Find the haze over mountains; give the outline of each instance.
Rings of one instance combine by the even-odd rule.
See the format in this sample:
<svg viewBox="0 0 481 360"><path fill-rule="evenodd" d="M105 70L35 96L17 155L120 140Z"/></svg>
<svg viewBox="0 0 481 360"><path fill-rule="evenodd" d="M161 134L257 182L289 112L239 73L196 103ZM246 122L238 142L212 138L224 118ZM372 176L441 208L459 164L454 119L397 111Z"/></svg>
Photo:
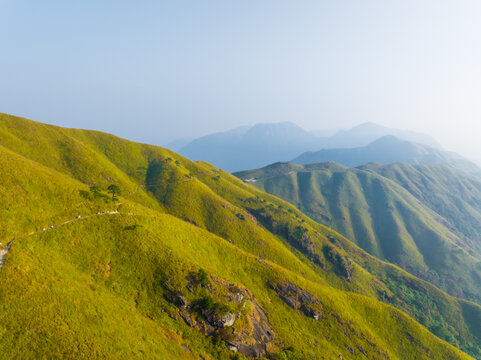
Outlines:
<svg viewBox="0 0 481 360"><path fill-rule="evenodd" d="M412 164L444 164L462 171L470 175L481 176L481 169L474 163L466 159L455 153L443 151L429 146L400 139L392 135L388 135L378 139L366 146L346 149L325 149L314 152L306 152L293 159L292 162L302 164L310 164L331 161L350 167L355 167L373 162L378 162L384 164L390 164L398 162L404 162Z"/></svg>
<svg viewBox="0 0 481 360"><path fill-rule="evenodd" d="M243 127L202 137L194 140L179 149L179 153L194 160L202 160L207 161L227 171L237 171L261 167L279 161L289 161L307 151L316 151L321 149L342 148L351 148L365 146L384 135L393 135L399 138L418 143L423 143L439 149L439 145L431 136L408 131L388 128L371 123L365 123L348 130L341 130L330 136L319 136L317 132L309 132L290 122L276 123L259 124L249 127Z"/></svg>
<svg viewBox="0 0 481 360"><path fill-rule="evenodd" d="M0 353L3 358L140 359L238 359L263 356L273 360L318 358L323 359L472 359L464 351L481 360L480 305L449 295L439 288L367 253L346 237L306 216L288 202L259 190L206 162L194 162L166 149L132 142L101 132L55 127L0 113L0 285ZM471 293L478 270L467 251L448 237L409 239L404 234L397 244L417 245L409 255L425 259L424 266L447 278L431 261L425 246L451 260L455 270L470 268L473 273L459 275ZM390 196L393 216L409 210L405 223L415 223L416 210L428 212L420 200L396 183L373 170L356 170L380 183L389 182L390 187L378 196ZM351 192L342 192L339 208L349 205ZM428 217L422 230L442 225ZM476 208L466 195L466 211ZM433 207L444 199L433 197L429 203ZM385 259L394 252L383 251L376 254ZM462 185L446 202L463 193ZM360 180L352 169L346 177ZM106 192L115 184L121 193ZM342 173L347 169L331 163ZM398 257L408 260L403 251ZM377 211L383 212L382 200Z"/></svg>

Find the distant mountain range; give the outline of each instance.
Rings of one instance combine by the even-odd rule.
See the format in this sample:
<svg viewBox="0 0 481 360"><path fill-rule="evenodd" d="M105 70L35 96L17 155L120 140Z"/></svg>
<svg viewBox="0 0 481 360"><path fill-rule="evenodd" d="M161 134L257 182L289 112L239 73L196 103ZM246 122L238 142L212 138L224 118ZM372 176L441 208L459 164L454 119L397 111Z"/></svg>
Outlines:
<svg viewBox="0 0 481 360"><path fill-rule="evenodd" d="M373 162L385 164L390 164L398 162L404 162L412 164L440 164L447 165L462 171L467 174L477 176L481 176L481 169L475 164L455 153L443 151L430 146L403 140L391 135L387 135L378 139L366 146L347 149L325 149L314 152L307 152L293 159L292 162L300 164L308 164L326 162L335 162L350 167L355 167Z"/></svg>
<svg viewBox="0 0 481 360"><path fill-rule="evenodd" d="M331 136L321 138L320 144L322 149L343 148L350 148L366 146L367 145L375 140L388 135L394 136L400 139L407 140L412 142L424 144L436 148L441 149L441 145L432 137L429 135L406 130L397 129L385 127L371 122L367 122L354 127L348 130L340 130Z"/></svg>
<svg viewBox="0 0 481 360"><path fill-rule="evenodd" d="M321 149L344 148L353 148L367 145L380 137L387 135L393 135L399 138L428 145L436 148L440 148L439 144L430 136L413 132L389 128L371 123L365 123L348 130L341 130L330 136L320 136L326 132L308 132L290 121L281 123L271 123L240 127L229 131L212 134L190 141L184 146L179 146L180 142L171 143L170 148L191 159L207 161L227 171L235 171L260 167L279 161L288 161L307 151L315 151Z"/></svg>
<svg viewBox="0 0 481 360"><path fill-rule="evenodd" d="M280 160L288 160L305 151L318 149L319 138L292 123L287 122L274 124L258 124L251 127L241 127L225 132L217 133L194 140L179 150L180 154L195 160L205 160L224 170L232 171L262 166Z"/></svg>

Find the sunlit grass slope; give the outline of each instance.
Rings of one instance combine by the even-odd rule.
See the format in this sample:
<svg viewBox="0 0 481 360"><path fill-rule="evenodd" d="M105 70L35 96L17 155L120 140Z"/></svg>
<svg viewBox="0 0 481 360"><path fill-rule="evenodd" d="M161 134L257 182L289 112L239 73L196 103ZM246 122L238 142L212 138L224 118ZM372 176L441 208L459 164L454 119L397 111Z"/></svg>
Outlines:
<svg viewBox="0 0 481 360"><path fill-rule="evenodd" d="M395 309L365 297L335 290L306 280L274 264L259 262L257 258L207 232L168 215L160 214L155 218L120 215L108 218L97 218L70 224L58 230L29 237L13 248L9 264L0 274L1 282L7 285L0 291L3 307L1 314L2 336L0 343L4 354L33 354L43 352L47 357L60 355L75 358L90 358L109 354L108 358L121 358L126 356L141 358L196 356L228 357L228 353L222 346L218 349L182 322L172 320L176 310L162 297L163 290L160 281L167 278L180 281L190 271L202 266L211 274L247 287L267 313L278 338L286 345L293 345L298 356L306 357L310 355L327 359L340 354L347 358L352 357L347 348L361 349L372 359L392 358L405 359L415 352L419 359L443 358L447 359L468 358L436 338L407 316ZM286 306L264 283L275 278L281 278L300 285L321 299L325 318L321 321L309 319ZM142 224L137 230L125 230L128 224ZM225 259L237 259L226 266ZM109 264L109 272L105 274L105 264ZM183 344L190 352L178 348ZM31 311L25 316L26 307Z"/></svg>
<svg viewBox="0 0 481 360"><path fill-rule="evenodd" d="M0 271L0 352L7 358L194 358L227 359L245 356L229 350L226 344L241 333L249 344L255 343L255 324L264 312L274 335L270 341L265 340L264 355L273 358L331 358L407 359L461 359L470 358L444 341L480 358L481 335L476 321L481 317L481 307L452 297L437 288L371 256L337 233L311 220L286 202L244 184L236 178L205 163L195 163L165 149L131 142L103 133L59 128L5 115L0 116L0 210L1 248L15 238ZM209 332L208 315L201 307L210 302L215 302L212 310L238 312L233 327ZM306 306L315 306L316 316L302 307L294 309L279 288L284 283L310 299ZM249 300L242 308L230 299L229 288L241 288ZM117 184L124 192L113 202L105 191L110 184ZM100 197L81 196L94 183L104 191ZM194 277L202 268L208 273L201 285Z"/></svg>

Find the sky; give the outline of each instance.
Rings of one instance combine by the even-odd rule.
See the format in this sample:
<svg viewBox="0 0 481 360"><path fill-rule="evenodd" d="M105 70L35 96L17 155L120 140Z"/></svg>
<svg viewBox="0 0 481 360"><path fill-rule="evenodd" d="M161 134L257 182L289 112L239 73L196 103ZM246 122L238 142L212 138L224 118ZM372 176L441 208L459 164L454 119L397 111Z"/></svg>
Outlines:
<svg viewBox="0 0 481 360"><path fill-rule="evenodd" d="M134 140L161 145L178 138L190 138L254 123L291 121L308 130L348 128L367 121L387 126L429 133L448 149L456 151L475 160L481 160L481 0L409 0L397 1L375 0L286 1L282 0L203 1L95 0L72 1L58 0L0 0L0 111L60 126L101 130Z"/></svg>

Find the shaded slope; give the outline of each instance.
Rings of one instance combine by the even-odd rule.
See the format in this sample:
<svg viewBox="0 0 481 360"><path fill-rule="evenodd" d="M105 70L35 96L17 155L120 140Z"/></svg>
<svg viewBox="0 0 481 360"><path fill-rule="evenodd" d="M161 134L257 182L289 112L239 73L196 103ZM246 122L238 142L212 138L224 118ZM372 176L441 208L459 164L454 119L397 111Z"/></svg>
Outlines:
<svg viewBox="0 0 481 360"><path fill-rule="evenodd" d="M481 182L475 179L467 177L451 168L440 165L423 165L395 164L384 166L377 164L369 164L360 168L364 171L373 171L396 182L427 206L447 220L446 225L463 240L463 245L473 254L480 258L481 252Z"/></svg>

